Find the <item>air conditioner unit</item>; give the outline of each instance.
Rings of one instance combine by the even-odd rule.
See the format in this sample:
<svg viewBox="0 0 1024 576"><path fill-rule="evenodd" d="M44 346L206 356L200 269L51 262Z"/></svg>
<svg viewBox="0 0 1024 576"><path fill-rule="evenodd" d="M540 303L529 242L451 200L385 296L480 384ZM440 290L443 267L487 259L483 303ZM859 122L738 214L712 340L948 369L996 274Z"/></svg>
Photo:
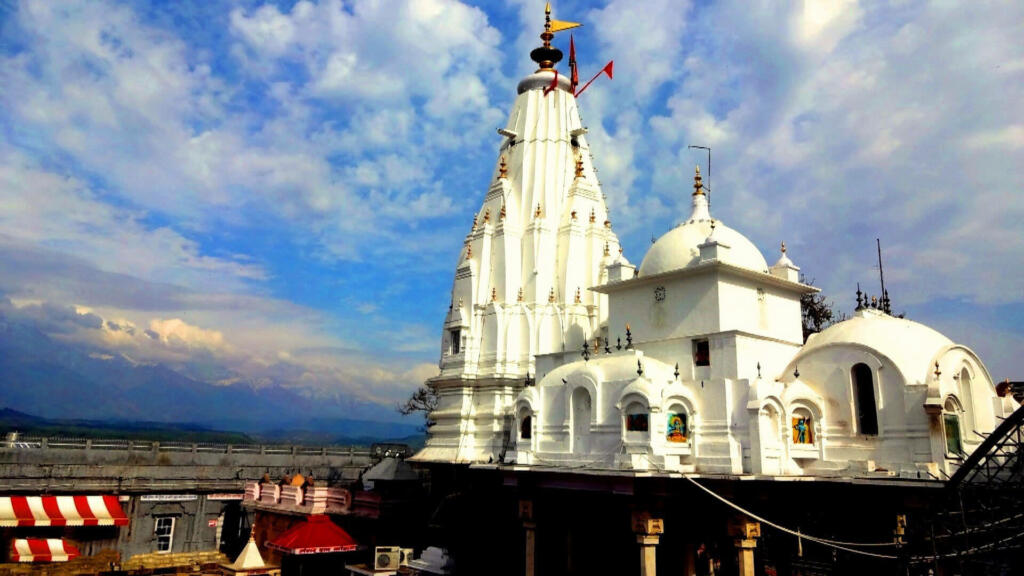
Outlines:
<svg viewBox="0 0 1024 576"><path fill-rule="evenodd" d="M397 570L400 565L402 550L400 547L388 546L379 546L375 548L374 557L374 571Z"/></svg>
<svg viewBox="0 0 1024 576"><path fill-rule="evenodd" d="M413 560L414 549L410 548L401 548L400 566L408 566L409 562Z"/></svg>

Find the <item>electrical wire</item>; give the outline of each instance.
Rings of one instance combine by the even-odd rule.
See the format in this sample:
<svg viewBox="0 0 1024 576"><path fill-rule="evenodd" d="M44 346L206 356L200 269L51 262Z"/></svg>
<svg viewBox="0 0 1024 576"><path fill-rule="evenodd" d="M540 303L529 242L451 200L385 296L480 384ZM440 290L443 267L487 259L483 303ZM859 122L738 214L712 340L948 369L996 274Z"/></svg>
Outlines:
<svg viewBox="0 0 1024 576"><path fill-rule="evenodd" d="M768 520L740 506L721 496L698 482L689 475L684 475L684 478L703 491L725 504L749 517L783 532L790 534L799 538L848 552L882 559L895 560L899 558L895 555L874 553L849 547L854 546L876 547L883 546L896 546L896 542L882 543L858 543L838 541L804 534Z"/></svg>

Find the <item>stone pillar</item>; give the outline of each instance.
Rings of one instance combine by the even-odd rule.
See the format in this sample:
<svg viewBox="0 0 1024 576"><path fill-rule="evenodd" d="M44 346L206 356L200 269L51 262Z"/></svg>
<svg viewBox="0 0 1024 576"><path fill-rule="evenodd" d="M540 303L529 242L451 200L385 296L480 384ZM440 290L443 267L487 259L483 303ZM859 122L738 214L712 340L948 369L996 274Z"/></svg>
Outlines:
<svg viewBox="0 0 1024 576"><path fill-rule="evenodd" d="M738 572L739 576L755 576L754 551L757 543L756 539L737 539L734 541L738 552Z"/></svg>
<svg viewBox="0 0 1024 576"><path fill-rule="evenodd" d="M739 519L734 519L730 526L730 533L735 538L734 543L737 549L738 557L738 572L739 576L755 576L754 551L757 544L757 540L761 535L759 523L750 521L744 517Z"/></svg>
<svg viewBox="0 0 1024 576"><path fill-rule="evenodd" d="M529 500L519 500L519 515L522 521L525 534L525 545L524 572L525 576L535 576L536 523L533 516L533 502Z"/></svg>
<svg viewBox="0 0 1024 576"><path fill-rule="evenodd" d="M660 540L660 536L656 534L637 534L637 541L640 546L640 572L641 576L656 576L657 572L656 563L656 547Z"/></svg>
<svg viewBox="0 0 1024 576"><path fill-rule="evenodd" d="M637 535L637 542L640 546L640 576L656 576L657 572L656 563L656 547L660 540L660 534L664 532L663 520L659 518L652 518L647 512L634 512L632 519L633 530Z"/></svg>

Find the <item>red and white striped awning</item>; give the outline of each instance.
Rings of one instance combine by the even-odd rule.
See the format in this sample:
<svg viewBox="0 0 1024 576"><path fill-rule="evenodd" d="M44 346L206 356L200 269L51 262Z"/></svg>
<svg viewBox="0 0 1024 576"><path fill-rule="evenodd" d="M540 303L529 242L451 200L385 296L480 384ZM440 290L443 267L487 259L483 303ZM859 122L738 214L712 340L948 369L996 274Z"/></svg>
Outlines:
<svg viewBox="0 0 1024 576"><path fill-rule="evenodd" d="M102 496L8 496L0 497L0 527L41 526L123 526L128 524L128 519L119 504L116 496L106 495Z"/></svg>
<svg viewBox="0 0 1024 576"><path fill-rule="evenodd" d="M65 562L80 555L79 549L61 539L43 539L30 538L26 539L15 539L12 543L10 560L14 562Z"/></svg>

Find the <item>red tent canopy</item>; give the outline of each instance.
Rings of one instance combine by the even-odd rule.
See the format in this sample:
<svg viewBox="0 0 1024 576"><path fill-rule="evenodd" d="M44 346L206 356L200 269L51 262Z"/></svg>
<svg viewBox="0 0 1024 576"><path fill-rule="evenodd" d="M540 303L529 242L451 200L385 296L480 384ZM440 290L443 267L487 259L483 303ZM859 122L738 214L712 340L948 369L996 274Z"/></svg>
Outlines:
<svg viewBox="0 0 1024 576"><path fill-rule="evenodd" d="M335 524L325 515L309 515L305 521L293 527L275 539L267 543L267 546L285 553L300 555L352 551L357 549L358 545L354 539L341 528Z"/></svg>
<svg viewBox="0 0 1024 576"><path fill-rule="evenodd" d="M14 562L65 562L80 555L79 549L61 539L26 538L13 540L11 544L11 552L10 559Z"/></svg>
<svg viewBox="0 0 1024 576"><path fill-rule="evenodd" d="M62 496L45 495L41 496L0 496L0 527L47 526L126 526L129 520L119 505L116 495L73 495Z"/></svg>

